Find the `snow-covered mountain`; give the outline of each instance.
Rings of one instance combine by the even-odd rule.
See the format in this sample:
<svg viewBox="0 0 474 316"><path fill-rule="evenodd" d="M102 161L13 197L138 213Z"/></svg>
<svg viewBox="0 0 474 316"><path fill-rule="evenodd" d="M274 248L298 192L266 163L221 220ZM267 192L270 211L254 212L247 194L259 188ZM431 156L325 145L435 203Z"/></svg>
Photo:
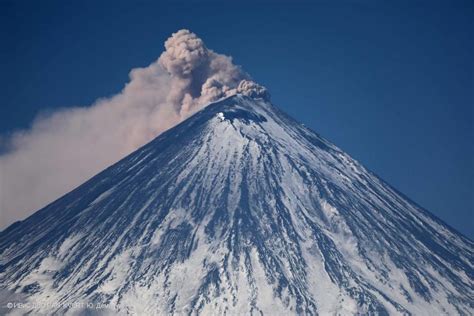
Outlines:
<svg viewBox="0 0 474 316"><path fill-rule="evenodd" d="M82 312L67 304L80 302L108 304L114 313L145 315L188 314L219 315L287 315L291 314L350 315L359 314L386 315L473 315L474 243L458 233L398 192L335 146L287 116L265 99L237 94L210 105L27 219L14 224L0 234L0 284L3 300L24 301L21 312L44 313Z"/></svg>

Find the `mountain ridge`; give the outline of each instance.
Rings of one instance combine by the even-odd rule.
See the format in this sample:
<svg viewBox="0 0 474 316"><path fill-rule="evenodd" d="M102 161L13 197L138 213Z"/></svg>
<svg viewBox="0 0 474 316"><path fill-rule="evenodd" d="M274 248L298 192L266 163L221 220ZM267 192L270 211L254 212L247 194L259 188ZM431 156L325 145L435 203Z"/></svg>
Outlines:
<svg viewBox="0 0 474 316"><path fill-rule="evenodd" d="M331 143L297 122L264 99L235 95L211 104L25 220L14 224L0 233L1 272L0 287L25 294L25 300L48 301L87 301L110 304L120 313L221 313L376 314L419 314L427 311L467 315L472 312L473 242L415 204ZM52 310L38 308L35 312L46 313Z"/></svg>

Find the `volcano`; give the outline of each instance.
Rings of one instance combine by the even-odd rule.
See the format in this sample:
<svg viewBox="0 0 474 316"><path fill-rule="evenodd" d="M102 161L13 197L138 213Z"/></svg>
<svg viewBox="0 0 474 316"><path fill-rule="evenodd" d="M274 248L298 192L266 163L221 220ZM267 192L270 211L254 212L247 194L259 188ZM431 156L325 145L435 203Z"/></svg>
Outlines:
<svg viewBox="0 0 474 316"><path fill-rule="evenodd" d="M104 304L112 313L147 315L189 314L216 315L366 315L473 315L474 243L410 200L331 143L285 114L266 98L237 94L211 104L28 218L12 225L0 233L0 286L3 299L23 303L21 312L39 314L86 312L90 304Z"/></svg>

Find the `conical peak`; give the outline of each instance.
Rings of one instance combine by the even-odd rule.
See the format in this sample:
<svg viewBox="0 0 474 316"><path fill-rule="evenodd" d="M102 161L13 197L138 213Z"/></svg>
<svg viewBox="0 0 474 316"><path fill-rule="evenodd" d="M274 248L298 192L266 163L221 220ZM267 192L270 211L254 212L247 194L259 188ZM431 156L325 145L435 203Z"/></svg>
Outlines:
<svg viewBox="0 0 474 316"><path fill-rule="evenodd" d="M261 123L266 121L266 117L277 110L267 99L256 97L251 97L238 93L233 95L211 103L176 126L156 138L160 139L170 134L175 138L186 130L193 130L192 133L196 134L200 133L200 130L209 124L213 126L221 122L233 122L240 121L247 125L251 123Z"/></svg>
<svg viewBox="0 0 474 316"><path fill-rule="evenodd" d="M234 134L253 139L264 137L266 133L265 128L262 124L266 122L272 117L276 116L276 108L263 98L256 98L247 96L240 94L236 94L210 104L194 114L176 126L160 135L143 148L152 147L155 154L159 154L164 151L167 151L169 146L183 148L201 146L205 142L215 141L219 138L227 138ZM233 146L236 144L230 143L229 146Z"/></svg>
<svg viewBox="0 0 474 316"><path fill-rule="evenodd" d="M266 121L266 118L261 114L263 109L270 109L273 107L270 102L263 98L255 98L241 94L237 94L213 104L208 107L211 112L219 117L221 121L228 120L241 120L248 123L252 121L257 122Z"/></svg>
<svg viewBox="0 0 474 316"><path fill-rule="evenodd" d="M210 104L175 127L159 136L153 142L155 143L164 138L174 139L175 143L179 139L184 147L200 138L200 144L203 139L211 139L229 137L231 133L235 133L247 139L258 140L262 143L270 144L283 150L289 154L300 156L304 153L314 156L315 152L308 149L314 146L323 151L340 152L339 149L283 112L266 98L252 97L238 93ZM232 142L229 146L233 146Z"/></svg>

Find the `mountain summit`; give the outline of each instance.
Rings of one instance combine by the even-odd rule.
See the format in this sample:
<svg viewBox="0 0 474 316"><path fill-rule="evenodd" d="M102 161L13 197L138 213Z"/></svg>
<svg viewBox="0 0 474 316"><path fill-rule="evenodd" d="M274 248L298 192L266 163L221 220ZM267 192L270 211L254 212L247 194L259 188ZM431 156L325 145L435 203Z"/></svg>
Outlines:
<svg viewBox="0 0 474 316"><path fill-rule="evenodd" d="M68 303L81 302L107 304L115 313L146 315L150 314L283 315L293 314L324 315L385 314L418 315L469 315L473 313L474 243L458 233L402 195L338 148L283 113L257 94L237 94L210 105L72 191L21 222L16 223L0 233L0 285L5 297L20 299L31 313L76 312Z"/></svg>

